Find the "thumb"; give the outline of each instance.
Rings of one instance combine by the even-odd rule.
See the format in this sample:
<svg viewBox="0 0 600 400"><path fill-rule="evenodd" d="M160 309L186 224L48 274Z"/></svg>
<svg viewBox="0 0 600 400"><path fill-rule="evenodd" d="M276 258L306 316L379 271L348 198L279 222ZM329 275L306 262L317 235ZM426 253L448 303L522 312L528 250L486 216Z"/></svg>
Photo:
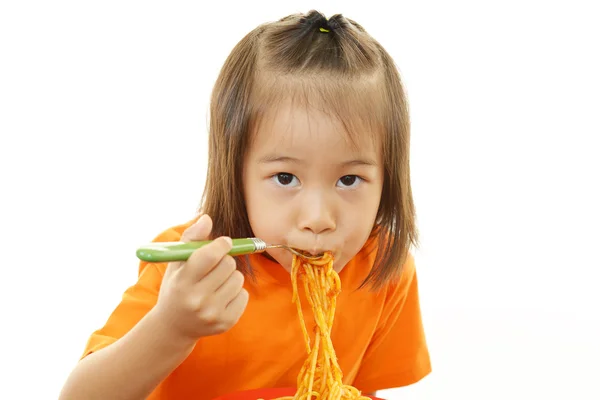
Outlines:
<svg viewBox="0 0 600 400"><path fill-rule="evenodd" d="M185 242L197 241L202 240L206 240L212 230L212 220L206 213L200 217L196 223L187 228L181 235L180 241ZM178 270L185 263L182 261L175 261L168 264L163 277L163 280L168 280L173 273Z"/></svg>
<svg viewBox="0 0 600 400"><path fill-rule="evenodd" d="M207 240L212 230L212 220L209 215L203 214L197 221L197 222L186 229L183 233L180 240L184 242Z"/></svg>
<svg viewBox="0 0 600 400"><path fill-rule="evenodd" d="M210 233L212 229L212 219L206 214L204 214L192 225L185 230L182 234L180 241L185 242L205 240L208 238ZM170 262L168 265L163 279L168 279L168 277L182 266L185 262Z"/></svg>

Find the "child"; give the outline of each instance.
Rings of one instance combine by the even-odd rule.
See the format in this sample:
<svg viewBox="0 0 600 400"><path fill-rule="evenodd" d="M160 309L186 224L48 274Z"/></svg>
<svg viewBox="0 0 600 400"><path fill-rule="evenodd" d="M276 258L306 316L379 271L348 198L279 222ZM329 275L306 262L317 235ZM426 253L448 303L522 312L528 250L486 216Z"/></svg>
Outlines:
<svg viewBox="0 0 600 400"><path fill-rule="evenodd" d="M63 388L61 399L209 399L248 388L297 387L296 379L307 354L292 296L290 273L292 254L282 249L235 259L227 254L231 247L231 238L258 237L269 243L288 245L313 253L331 250L342 283L331 336L345 382L368 394L383 389L414 384L430 372L429 356L421 321L416 272L408 247L417 240L409 170L409 117L401 80L390 56L360 25L338 14L327 20L322 14L315 11L259 26L240 41L226 61L216 83L211 101L208 179L199 218L166 230L155 241L216 240L195 252L185 263L140 263L139 280L125 292L122 300L103 327L92 334L82 357ZM311 307L304 303L304 316L311 316ZM310 333L313 319L306 318Z"/></svg>

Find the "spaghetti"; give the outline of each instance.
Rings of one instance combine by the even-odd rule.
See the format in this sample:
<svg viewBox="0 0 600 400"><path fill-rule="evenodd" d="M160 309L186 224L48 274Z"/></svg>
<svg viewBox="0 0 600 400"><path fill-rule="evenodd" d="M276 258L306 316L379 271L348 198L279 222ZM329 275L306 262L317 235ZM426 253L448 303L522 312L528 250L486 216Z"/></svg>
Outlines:
<svg viewBox="0 0 600 400"><path fill-rule="evenodd" d="M308 260L294 255L291 274L293 290L292 300L296 305L308 355L299 373L297 380L297 390L295 396L283 397L275 400L370 400L370 397L362 396L360 391L351 385L344 385L342 379L343 375L330 337L334 319L337 298L341 290L341 284L339 276L333 268L333 257L331 253L326 253L318 260ZM312 345L305 323L298 291L300 278L316 323Z"/></svg>

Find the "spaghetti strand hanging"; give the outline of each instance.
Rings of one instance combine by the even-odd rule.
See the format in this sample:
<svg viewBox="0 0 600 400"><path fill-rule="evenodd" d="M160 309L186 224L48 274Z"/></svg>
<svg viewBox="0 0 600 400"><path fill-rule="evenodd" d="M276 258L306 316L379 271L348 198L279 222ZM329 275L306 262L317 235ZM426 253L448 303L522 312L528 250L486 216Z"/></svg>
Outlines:
<svg viewBox="0 0 600 400"><path fill-rule="evenodd" d="M341 291L341 284L338 273L333 269L333 255L328 252L318 260L308 260L294 255L291 274L293 290L292 302L296 305L302 332L306 343L307 355L297 379L297 389L294 396L284 397L274 400L371 400L362 394L357 388L343 383L343 375L337 359L331 336L338 296ZM308 302L311 307L316 326L314 330L314 339L311 346L310 336L306 327L298 289L299 285L301 279Z"/></svg>

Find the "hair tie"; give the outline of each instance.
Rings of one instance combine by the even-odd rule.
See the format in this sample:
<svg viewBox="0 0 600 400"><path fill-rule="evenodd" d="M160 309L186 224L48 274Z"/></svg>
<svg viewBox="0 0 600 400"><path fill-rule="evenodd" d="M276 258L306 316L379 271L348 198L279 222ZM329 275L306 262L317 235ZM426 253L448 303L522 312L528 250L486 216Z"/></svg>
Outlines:
<svg viewBox="0 0 600 400"><path fill-rule="evenodd" d="M327 33L331 32L340 28L341 28L340 19L342 18L341 14L337 14L330 18L329 19L325 18L321 19L321 23L319 28L320 32Z"/></svg>
<svg viewBox="0 0 600 400"><path fill-rule="evenodd" d="M340 14L336 14L330 19L326 18L323 14L313 10L300 20L300 22L311 28L308 29L315 29L318 27L320 33L329 33L339 28L340 28L340 23L338 20L341 16Z"/></svg>

